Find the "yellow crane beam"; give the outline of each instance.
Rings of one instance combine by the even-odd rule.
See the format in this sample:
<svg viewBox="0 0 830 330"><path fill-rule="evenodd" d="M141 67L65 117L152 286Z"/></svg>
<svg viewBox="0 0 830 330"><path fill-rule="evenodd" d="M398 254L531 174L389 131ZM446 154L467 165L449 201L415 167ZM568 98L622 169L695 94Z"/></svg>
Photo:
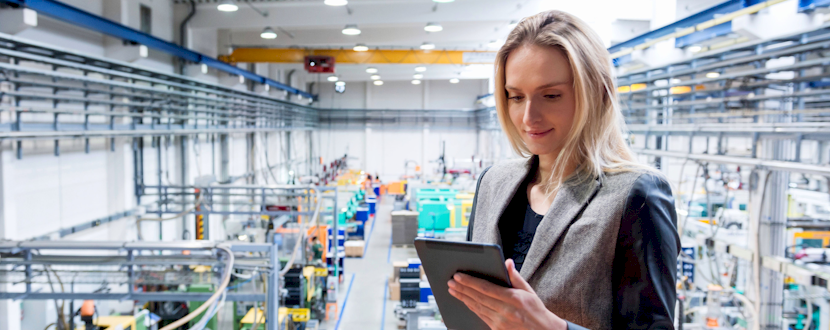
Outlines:
<svg viewBox="0 0 830 330"><path fill-rule="evenodd" d="M333 56L337 64L457 64L490 64L494 62L496 52L477 51L423 50L386 50L380 49L365 51L356 51L348 49L286 49L264 48L237 48L229 55L218 56L220 60L230 63L304 63L305 56Z"/></svg>

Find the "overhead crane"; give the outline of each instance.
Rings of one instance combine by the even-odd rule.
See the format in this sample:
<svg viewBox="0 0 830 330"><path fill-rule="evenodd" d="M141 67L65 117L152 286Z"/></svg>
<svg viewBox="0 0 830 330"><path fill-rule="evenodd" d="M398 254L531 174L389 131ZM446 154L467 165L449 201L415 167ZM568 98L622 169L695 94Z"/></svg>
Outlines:
<svg viewBox="0 0 830 330"><path fill-rule="evenodd" d="M494 63L496 52L486 51L440 50L388 49L378 49L366 51L356 51L349 49L311 49L289 48L237 48L229 55L219 56L220 60L231 63L303 63L306 56L329 56L334 58L337 64L421 64L425 65L442 64L457 65Z"/></svg>

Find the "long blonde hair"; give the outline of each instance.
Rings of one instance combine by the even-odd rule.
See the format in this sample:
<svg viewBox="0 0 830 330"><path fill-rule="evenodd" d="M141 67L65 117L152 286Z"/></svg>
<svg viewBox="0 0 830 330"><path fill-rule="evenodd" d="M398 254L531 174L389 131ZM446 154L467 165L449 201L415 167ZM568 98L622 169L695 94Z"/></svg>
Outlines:
<svg viewBox="0 0 830 330"><path fill-rule="evenodd" d="M550 179L542 178L544 191L551 196L559 189L565 180L565 167L572 161L579 165L574 174L584 179L600 177L605 173L647 169L645 165L638 164L622 134L625 124L617 103L617 97L610 56L596 33L583 21L572 15L561 11L551 10L523 19L509 35L504 46L499 51L496 59L495 90L496 106L502 128L515 151L523 156L532 156L509 117L505 84L505 64L510 53L523 45L532 45L557 48L565 54L571 64L575 96L575 111L572 127L554 164Z"/></svg>

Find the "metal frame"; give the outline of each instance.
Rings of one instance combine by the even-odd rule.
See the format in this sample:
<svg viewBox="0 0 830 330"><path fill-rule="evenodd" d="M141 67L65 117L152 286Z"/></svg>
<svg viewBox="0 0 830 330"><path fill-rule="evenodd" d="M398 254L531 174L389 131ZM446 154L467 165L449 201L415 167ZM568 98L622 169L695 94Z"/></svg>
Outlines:
<svg viewBox="0 0 830 330"><path fill-rule="evenodd" d="M185 48L137 30L96 15L91 14L82 10L54 0L0 0L0 2L10 3L19 6L25 6L40 13L68 23L148 47L159 50L193 63L201 63L233 75L237 75L254 82L275 87L290 93L300 95L307 98L314 99L314 95L308 93L273 80L242 69L200 53Z"/></svg>
<svg viewBox="0 0 830 330"><path fill-rule="evenodd" d="M217 261L217 248L224 246L235 252L236 261L233 268L252 268L245 265L245 260L254 260L257 267L267 272L269 284L267 293L228 293L226 299L232 301L268 301L266 329L273 330L279 329L277 318L279 306L279 273L278 246L271 244L230 243L217 243L205 241L171 242L117 242L113 241L95 242L65 241L0 241L0 253L6 254L0 261L0 266L13 267L14 271L23 272L26 277L24 292L0 292L0 299L59 299L74 300L87 299L104 300L171 301L203 301L208 299L212 294L200 293L149 293L133 291L134 283L133 268L140 265L172 266L187 264L194 264L223 267L225 263ZM119 266L120 270L129 274L127 283L116 283L128 285L128 292L112 293L75 292L65 293L50 293L36 292L31 287L36 265L44 266L58 264L47 256L57 251L72 251L81 249L87 253L77 256L60 255L60 266L73 265L89 265L90 260L89 251L99 251L103 253L99 258L106 258L110 264ZM252 253L268 253L268 258L255 257ZM184 250L192 251L190 255L181 255ZM146 250L151 253L142 255ZM216 271L221 273L221 268Z"/></svg>

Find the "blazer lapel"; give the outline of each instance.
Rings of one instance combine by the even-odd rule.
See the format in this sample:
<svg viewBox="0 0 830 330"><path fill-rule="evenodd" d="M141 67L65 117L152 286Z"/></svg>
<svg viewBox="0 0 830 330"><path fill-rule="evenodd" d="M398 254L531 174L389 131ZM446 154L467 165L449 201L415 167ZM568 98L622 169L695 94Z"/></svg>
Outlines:
<svg viewBox="0 0 830 330"><path fill-rule="evenodd" d="M516 193L527 193L525 192L517 192L518 188L530 172L535 156L531 156L522 169L523 173L511 173L501 180L497 178L489 181L488 189L493 192L492 196L488 201L493 204L487 206L492 211L477 213L474 226L474 236L478 238L481 242L501 245L501 238L499 228L499 220Z"/></svg>
<svg viewBox="0 0 830 330"><path fill-rule="evenodd" d="M550 208L539 225L534 237L520 273L525 280L529 280L541 264L547 257L564 232L599 190L601 183L597 178L593 180L586 180L578 184L564 184L555 197Z"/></svg>

